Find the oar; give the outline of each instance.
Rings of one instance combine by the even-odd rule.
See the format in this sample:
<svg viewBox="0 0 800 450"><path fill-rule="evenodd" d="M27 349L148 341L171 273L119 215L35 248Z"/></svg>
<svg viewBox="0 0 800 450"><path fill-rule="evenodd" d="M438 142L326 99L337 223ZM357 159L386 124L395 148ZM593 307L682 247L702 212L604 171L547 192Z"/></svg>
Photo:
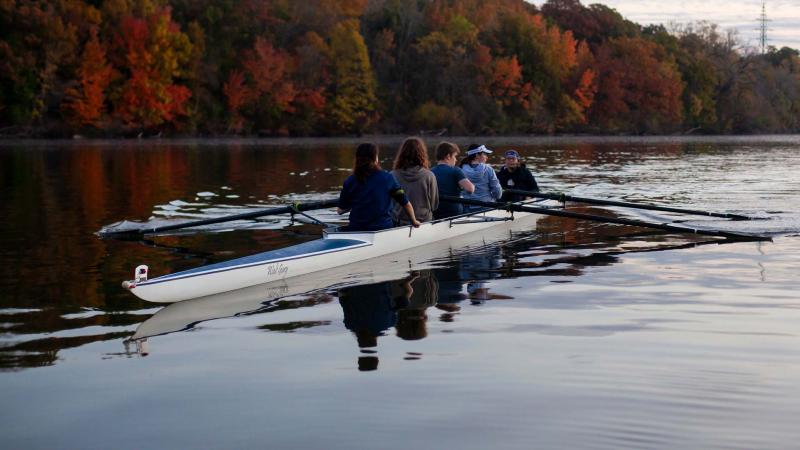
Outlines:
<svg viewBox="0 0 800 450"><path fill-rule="evenodd" d="M480 201L449 196L440 196L440 200L490 208L504 210L535 213L545 215L564 217L593 221L657 229L676 232L721 237L735 240L754 241L773 241L769 237L729 232L718 230L705 230L667 224L649 222L629 219L608 217L578 213L557 209L551 209L540 207L510 203L505 204L501 203Z"/></svg>
<svg viewBox="0 0 800 450"><path fill-rule="evenodd" d="M292 205L272 208L208 219L186 222L158 227L103 231L101 235L105 237L136 237L141 235L158 233L199 226L232 221L251 219L264 216L285 214L333 207L338 205L338 199L331 199L321 201L305 203L297 203Z"/></svg>
<svg viewBox="0 0 800 450"><path fill-rule="evenodd" d="M512 189L508 189L503 192L537 198L543 198L561 201L571 201L589 204L612 206L626 207L638 209L662 211L725 218L736 220L756 220L756 218L741 215L726 213L718 213L706 211L678 208L640 203L625 202L601 199L579 197L562 194L544 193Z"/></svg>

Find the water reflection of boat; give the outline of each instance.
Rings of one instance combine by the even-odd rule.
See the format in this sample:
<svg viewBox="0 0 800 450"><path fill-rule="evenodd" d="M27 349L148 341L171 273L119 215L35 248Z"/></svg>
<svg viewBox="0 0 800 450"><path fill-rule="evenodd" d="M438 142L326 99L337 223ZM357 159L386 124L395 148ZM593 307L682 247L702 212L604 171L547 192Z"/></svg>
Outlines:
<svg viewBox="0 0 800 450"><path fill-rule="evenodd" d="M423 223L419 228L399 227L373 232L350 232L337 229L324 232L323 238L284 248L148 279L146 265L136 267L136 280L124 281L123 286L144 300L166 303L176 302L286 279L326 270L345 263L360 261L417 248L425 247L442 241L479 233L493 232L496 228L505 229L508 221L525 221L530 228L541 215L536 213L498 210L487 210L446 219ZM541 207L543 202L536 202Z"/></svg>
<svg viewBox="0 0 800 450"><path fill-rule="evenodd" d="M402 279L413 270L421 270L433 268L456 255L468 254L487 245L511 238L513 232L530 228L536 221L535 217L530 216L512 221L503 222L479 233L470 233L451 239L441 240L425 246L336 267L331 269L199 298L173 303L160 310L138 327L132 339L137 340L152 336L188 329L200 322L213 319L265 311L278 300L296 295L331 289L335 289Z"/></svg>

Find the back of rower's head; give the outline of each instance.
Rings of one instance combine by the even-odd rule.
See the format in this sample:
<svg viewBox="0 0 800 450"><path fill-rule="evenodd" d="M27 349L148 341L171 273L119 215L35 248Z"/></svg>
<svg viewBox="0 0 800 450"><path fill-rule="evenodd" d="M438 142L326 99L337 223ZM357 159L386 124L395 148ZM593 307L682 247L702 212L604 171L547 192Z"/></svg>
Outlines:
<svg viewBox="0 0 800 450"><path fill-rule="evenodd" d="M477 153L469 154L469 151L475 149L480 148L482 144L473 143L468 146L466 155L462 158L458 164L458 166L462 167L468 164L471 164L477 156Z"/></svg>
<svg viewBox="0 0 800 450"><path fill-rule="evenodd" d="M425 168L429 168L429 164L427 147L422 139L415 137L409 137L402 143L393 164L393 169L398 169L400 170L412 167L419 166Z"/></svg>
<svg viewBox="0 0 800 450"><path fill-rule="evenodd" d="M378 146L373 143L362 143L357 147L356 152L353 174L358 181L363 182L365 181L371 172L380 170L380 166L378 160Z"/></svg>
<svg viewBox="0 0 800 450"><path fill-rule="evenodd" d="M460 153L459 147L455 144L450 142L442 141L436 148L436 155L437 161L443 161L447 159L451 155Z"/></svg>

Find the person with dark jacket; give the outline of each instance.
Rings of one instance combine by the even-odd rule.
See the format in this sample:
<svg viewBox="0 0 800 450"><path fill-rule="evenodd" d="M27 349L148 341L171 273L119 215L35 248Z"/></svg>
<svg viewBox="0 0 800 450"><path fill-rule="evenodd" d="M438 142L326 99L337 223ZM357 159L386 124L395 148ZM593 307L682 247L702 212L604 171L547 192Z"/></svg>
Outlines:
<svg viewBox="0 0 800 450"><path fill-rule="evenodd" d="M507 189L515 189L535 192L539 192L539 187L533 175L520 160L520 156L518 152L514 150L508 150L505 154L505 166L498 172L497 176L504 191L501 200L515 202L523 200L527 198L527 196L506 192Z"/></svg>
<svg viewBox="0 0 800 450"><path fill-rule="evenodd" d="M471 181L467 178L461 168L455 166L458 160L459 150L458 145L448 142L441 142L436 149L436 156L438 164L430 171L435 175L437 183L439 194L454 197L460 197L462 190L470 193L474 192L475 188ZM445 202L440 202L438 207L434 212L434 219L441 219L459 215L463 213L463 209L461 203Z"/></svg>
<svg viewBox="0 0 800 450"><path fill-rule="evenodd" d="M393 227L392 213L394 202L405 212L408 222L415 227L420 227L420 222L416 219L413 206L410 202L404 190L392 174L381 169L378 159L378 147L372 143L364 143L357 146L353 173L344 182L339 199L338 214L350 213L347 231L375 231Z"/></svg>

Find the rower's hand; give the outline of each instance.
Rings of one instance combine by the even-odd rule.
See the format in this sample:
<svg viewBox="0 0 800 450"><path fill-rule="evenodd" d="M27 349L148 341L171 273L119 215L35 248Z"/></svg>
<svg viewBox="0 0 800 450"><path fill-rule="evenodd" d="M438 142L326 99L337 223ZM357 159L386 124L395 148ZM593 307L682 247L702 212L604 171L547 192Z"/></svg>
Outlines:
<svg viewBox="0 0 800 450"><path fill-rule="evenodd" d="M337 206L337 214L341 215L346 213L350 211L349 209L345 209L339 208Z"/></svg>
<svg viewBox="0 0 800 450"><path fill-rule="evenodd" d="M411 225L415 228L419 228L421 224L422 223L415 219L411 219Z"/></svg>

